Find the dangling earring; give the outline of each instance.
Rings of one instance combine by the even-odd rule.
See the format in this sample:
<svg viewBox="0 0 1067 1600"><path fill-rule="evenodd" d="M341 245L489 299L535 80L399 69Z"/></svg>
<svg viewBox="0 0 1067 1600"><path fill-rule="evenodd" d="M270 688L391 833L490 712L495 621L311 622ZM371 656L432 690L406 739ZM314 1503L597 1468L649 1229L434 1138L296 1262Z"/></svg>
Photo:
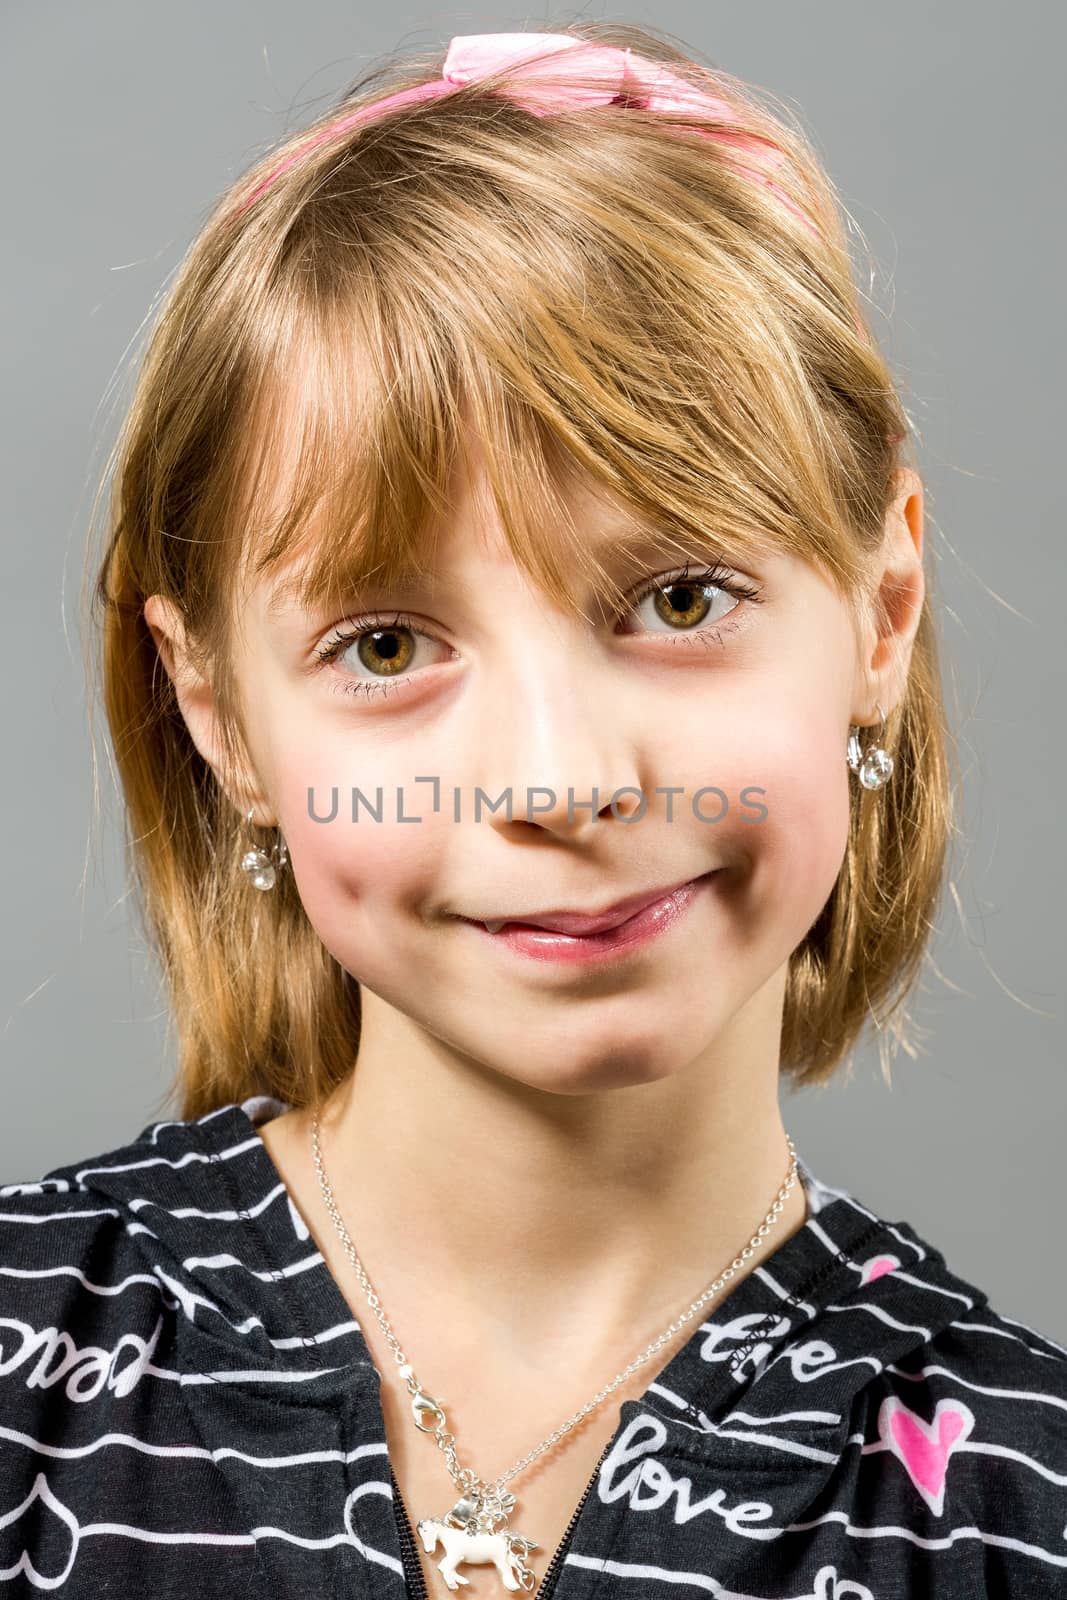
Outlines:
<svg viewBox="0 0 1067 1600"><path fill-rule="evenodd" d="M881 788L891 776L894 768L894 760L879 742L873 742L864 753L860 745L860 728L850 724L846 758L849 768L858 775L860 782L865 789L874 790ZM876 708L883 718L879 737L883 736L887 719L880 705L876 701Z"/></svg>
<svg viewBox="0 0 1067 1600"><path fill-rule="evenodd" d="M276 868L282 868L288 861L288 852L281 830L277 828L277 841L268 854L257 846L251 832L254 808L247 813L245 825L254 848L248 851L241 860L241 869L249 876L254 887L264 891L272 889L276 882Z"/></svg>

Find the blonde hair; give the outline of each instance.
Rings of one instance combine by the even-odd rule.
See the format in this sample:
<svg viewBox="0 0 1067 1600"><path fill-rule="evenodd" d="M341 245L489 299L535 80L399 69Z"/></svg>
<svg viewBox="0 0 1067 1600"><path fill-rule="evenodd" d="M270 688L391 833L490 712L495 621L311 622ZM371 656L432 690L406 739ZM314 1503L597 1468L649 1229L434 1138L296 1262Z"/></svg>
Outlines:
<svg viewBox="0 0 1067 1600"><path fill-rule="evenodd" d="M513 559L562 608L580 610L570 571L615 605L624 595L567 515L566 489L582 476L673 545L742 564L746 556L784 550L820 567L858 618L871 603L870 562L880 546L909 418L862 314L836 192L804 136L759 103L755 90L646 27L598 23L559 28L660 61L730 106L728 130L781 153L773 191L735 160L730 144L687 132L696 122L615 104L537 116L507 98L507 74L362 122L277 170L310 130L268 152L223 195L189 249L154 326L112 458L107 534L92 593L102 636L102 691L127 813L129 858L148 932L169 987L179 1044L179 1115L192 1118L255 1092L316 1106L351 1072L360 1038L360 987L320 942L285 871L271 894L255 894L239 872L245 822L192 742L142 611L149 594L169 598L215 691L228 763L246 748L230 650L241 581L308 554L299 596L310 604L349 591L370 572L386 586L424 562L457 455L476 437ZM829 900L789 963L780 1066L797 1084L826 1082L873 1017L887 1074L889 1034L907 1049L905 1000L920 971L942 882L953 811L935 629L928 597L916 633L905 695L884 730L896 764L889 786L872 795L853 783L846 855ZM440 57L383 66L366 76L318 123L440 74ZM275 467L283 440L297 452L276 505ZM625 529L613 557L631 552Z"/></svg>

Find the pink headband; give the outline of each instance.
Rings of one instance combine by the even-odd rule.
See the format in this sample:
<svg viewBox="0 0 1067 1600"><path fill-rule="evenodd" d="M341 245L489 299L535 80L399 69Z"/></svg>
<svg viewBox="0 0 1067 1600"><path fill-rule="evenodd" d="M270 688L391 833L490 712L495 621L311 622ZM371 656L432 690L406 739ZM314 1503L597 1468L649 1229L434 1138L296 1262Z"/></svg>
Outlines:
<svg viewBox="0 0 1067 1600"><path fill-rule="evenodd" d="M282 174L306 154L363 121L408 104L431 99L508 67L522 67L522 77L509 88L510 97L538 116L577 105L598 106L631 101L652 112L715 114L732 121L733 111L725 102L707 95L661 65L622 49L561 34L494 33L453 37L448 47L440 79L398 92L342 116L307 139L274 168L239 209L245 210ZM762 144L761 157L774 168L786 160L784 153L754 136L699 129L718 141L750 149ZM764 172L747 166L740 169L768 187L818 237L818 230ZM605 87L591 86L581 80L593 74L606 78ZM634 66L640 66L640 79L634 75Z"/></svg>
<svg viewBox="0 0 1067 1600"><path fill-rule="evenodd" d="M633 103L652 112L714 114L732 121L735 112L727 103L706 94L660 64L626 50L564 34L522 32L454 36L449 43L440 78L395 93L338 118L305 140L269 173L237 210L241 215L287 170L310 152L362 122L402 106L438 97L508 67L522 67L521 75L509 84L509 97L539 116L572 107ZM716 141L740 147L774 170L788 160L784 152L758 136L698 128ZM739 164L739 169L768 188L819 239L821 233L774 181L758 167ZM582 80L592 75L605 77L605 86L591 86ZM903 433L889 436L894 445L904 438ZM856 326L864 338L867 334L857 318Z"/></svg>

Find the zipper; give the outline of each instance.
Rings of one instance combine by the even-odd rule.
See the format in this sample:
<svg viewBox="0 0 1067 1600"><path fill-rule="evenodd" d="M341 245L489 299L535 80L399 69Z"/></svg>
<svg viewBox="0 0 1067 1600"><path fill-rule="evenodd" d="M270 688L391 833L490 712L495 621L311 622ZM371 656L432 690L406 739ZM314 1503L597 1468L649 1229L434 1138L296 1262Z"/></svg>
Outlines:
<svg viewBox="0 0 1067 1600"><path fill-rule="evenodd" d="M428 1600L424 1576L419 1560L413 1529L395 1476L390 1468L395 1513L399 1536L407 1600Z"/></svg>
<svg viewBox="0 0 1067 1600"><path fill-rule="evenodd" d="M407 1600L429 1600L411 1522L399 1487L391 1468L390 1472L396 1521L399 1534ZM534 1600L550 1600L558 1583L560 1572L577 1523L599 1476L601 1467L615 1440L609 1440L600 1457L539 1586L534 1592Z"/></svg>
<svg viewBox="0 0 1067 1600"><path fill-rule="evenodd" d="M539 1585L534 1593L534 1600L549 1600L554 1593L559 1580L559 1576L576 1526L586 1502L597 1483L601 1467L615 1442L613 1437L607 1443L547 1569Z"/></svg>

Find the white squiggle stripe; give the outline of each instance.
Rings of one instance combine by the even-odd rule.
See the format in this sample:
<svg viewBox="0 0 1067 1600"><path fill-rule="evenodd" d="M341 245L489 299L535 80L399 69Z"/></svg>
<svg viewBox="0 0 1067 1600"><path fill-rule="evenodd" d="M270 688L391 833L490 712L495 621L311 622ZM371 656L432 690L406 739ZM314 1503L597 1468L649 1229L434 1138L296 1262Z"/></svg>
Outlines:
<svg viewBox="0 0 1067 1600"><path fill-rule="evenodd" d="M77 1556L80 1538L80 1531L76 1516L52 1491L44 1473L38 1473L27 1496L20 1505L0 1514L0 1530L9 1527L15 1529L20 1518L31 1509L36 1501L41 1500L67 1528L71 1539L69 1558L62 1572L49 1578L37 1570L28 1551L23 1550L14 1566L0 1570L0 1581L6 1581L24 1574L33 1587L41 1589L57 1588L63 1584L73 1567Z"/></svg>
<svg viewBox="0 0 1067 1600"><path fill-rule="evenodd" d="M777 1425L784 1423L809 1423L813 1422L831 1425L839 1425L842 1420L842 1414L838 1411L807 1409L774 1413L764 1416L739 1409L730 1412L730 1420L736 1420L760 1427L772 1424Z"/></svg>
<svg viewBox="0 0 1067 1600"><path fill-rule="evenodd" d="M233 1224L262 1215L277 1199L287 1196L288 1192L284 1184L279 1182L260 1199L238 1210L231 1208L219 1210L209 1210L195 1206L179 1207L170 1207L148 1197L132 1197L125 1203L131 1211L138 1211L149 1206L176 1220L193 1220Z"/></svg>
<svg viewBox="0 0 1067 1600"><path fill-rule="evenodd" d="M646 1563L629 1563L606 1557L598 1557L572 1552L566 1556L564 1565L627 1579L642 1579L665 1582L673 1586L678 1584L702 1590L719 1600L768 1600L765 1596L728 1589L716 1579L706 1574L683 1569L671 1569ZM877 1600L874 1592L866 1585L855 1580L838 1578L836 1565L828 1565L820 1569L815 1578L813 1589L793 1596L791 1600Z"/></svg>
<svg viewBox="0 0 1067 1600"><path fill-rule="evenodd" d="M885 1308L866 1300L856 1300L847 1304L827 1304L822 1309L824 1313L851 1315L858 1312L867 1313L885 1325L899 1331L920 1335L924 1343L929 1342L933 1336L932 1330L923 1324L913 1324L901 1321L890 1314Z"/></svg>
<svg viewBox="0 0 1067 1600"><path fill-rule="evenodd" d="M360 1330L360 1325L353 1319L309 1335L317 1345L325 1345L335 1340L345 1338ZM306 1340L301 1336L294 1336L282 1339L269 1338L269 1342L272 1347L279 1350L294 1349L298 1347L306 1348ZM369 1366L374 1364L365 1361L358 1364L362 1366Z"/></svg>
<svg viewBox="0 0 1067 1600"><path fill-rule="evenodd" d="M94 1537L113 1537L161 1547L244 1548L254 1547L260 1540L273 1539L305 1551L325 1551L343 1544L354 1548L368 1561L386 1568L403 1578L402 1565L386 1553L365 1544L350 1526L345 1506L345 1530L316 1539L277 1526L261 1525L239 1534L214 1533L202 1531L165 1533L128 1524L104 1522L79 1526L72 1512L52 1495L42 1474L38 1476L26 1506L38 1498L45 1499L70 1529L72 1540L71 1557L64 1571L55 1577L46 1577L37 1571L24 1551L15 1567L0 1570L0 1583L25 1574L33 1587L42 1590L57 1588L64 1583L72 1570L82 1541ZM366 1492L390 1493L389 1485L368 1485L354 1491L349 1501ZM13 1525L26 1507L22 1506L0 1518L0 1528Z"/></svg>
<svg viewBox="0 0 1067 1600"><path fill-rule="evenodd" d="M152 1375L177 1379L182 1386L257 1381L265 1383L302 1383L349 1370L348 1366L343 1367L318 1369L305 1372L275 1372L269 1369L257 1370L222 1370L199 1373L176 1373L153 1367L147 1369Z"/></svg>
<svg viewBox="0 0 1067 1600"><path fill-rule="evenodd" d="M66 1179L42 1177L38 1179L15 1182L0 1186L0 1198L50 1193L58 1194L71 1192L71 1185Z"/></svg>
<svg viewBox="0 0 1067 1600"><path fill-rule="evenodd" d="M665 1400L681 1413L690 1410L690 1402L683 1396L668 1388L654 1378L649 1384L646 1393L655 1394Z"/></svg>
<svg viewBox="0 0 1067 1600"><path fill-rule="evenodd" d="M941 1298L960 1301L966 1309L973 1309L977 1304L972 1297L961 1292L924 1280L901 1267L894 1269L892 1273L883 1274L887 1278L891 1277L896 1283L905 1283Z"/></svg>
<svg viewBox="0 0 1067 1600"><path fill-rule="evenodd" d="M767 1267L761 1265L753 1269L752 1276L756 1277L767 1285L778 1298L785 1301L790 1293L780 1282ZM807 1315L810 1320L816 1313L816 1309L810 1301L797 1301L791 1306L791 1310Z"/></svg>
<svg viewBox="0 0 1067 1600"><path fill-rule="evenodd" d="M106 1216L120 1217L120 1211L114 1207L100 1207L92 1209L75 1211L62 1210L39 1214L0 1213L0 1223L6 1223L30 1226L38 1226L49 1222Z"/></svg>
<svg viewBox="0 0 1067 1600"><path fill-rule="evenodd" d="M757 1445L763 1448L801 1457L811 1461L831 1465L835 1464L842 1458L839 1451L829 1451L776 1435L720 1426L715 1431L717 1438L730 1438Z"/></svg>
<svg viewBox="0 0 1067 1600"><path fill-rule="evenodd" d="M392 1485L373 1481L359 1486L348 1496L343 1509L343 1521L348 1542L355 1548L369 1561L385 1566L404 1581L405 1577L403 1565L391 1557L367 1545L360 1539L351 1523L351 1511L356 1502L367 1493L382 1493L392 1502Z"/></svg>
<svg viewBox="0 0 1067 1600"><path fill-rule="evenodd" d="M189 1123L181 1119L171 1119L152 1124L149 1129L149 1142L156 1143L160 1133L170 1128L187 1128ZM199 1126L208 1124L232 1109L232 1103L218 1107L196 1119L194 1125ZM256 1104L257 1100L251 1100L247 1104ZM263 1100L270 1097L258 1097Z"/></svg>
<svg viewBox="0 0 1067 1600"><path fill-rule="evenodd" d="M864 1216L874 1222L878 1222L883 1229L897 1239L900 1244L910 1250L919 1261L927 1258L925 1249L906 1238L892 1225L880 1219L846 1193L834 1191L836 1196L848 1202ZM825 1246L829 1254L836 1256L842 1254L842 1246L834 1239L816 1222L810 1220L809 1224L814 1234ZM856 1265L850 1261L848 1265Z"/></svg>
<svg viewBox="0 0 1067 1600"><path fill-rule="evenodd" d="M118 1296L128 1288L140 1284L146 1284L158 1290L160 1286L154 1273L131 1273L114 1284L98 1284L87 1278L80 1268L70 1264L63 1264L45 1268L20 1268L0 1265L0 1278L5 1277L22 1280L45 1280L62 1277L75 1279L86 1292L105 1297Z"/></svg>
<svg viewBox="0 0 1067 1600"><path fill-rule="evenodd" d="M191 1165L207 1165L217 1159L230 1160L257 1148L264 1149L259 1134L252 1134L250 1138L217 1153L192 1150L185 1152L179 1157L154 1156L123 1163L86 1165L75 1172L77 1188L83 1190L88 1188L83 1179L98 1174L113 1175L165 1167L177 1172Z"/></svg>
<svg viewBox="0 0 1067 1600"><path fill-rule="evenodd" d="M292 1198L286 1190L287 1201L290 1218L296 1237L302 1241L308 1240L311 1236L310 1230L301 1214L295 1205Z"/></svg>
<svg viewBox="0 0 1067 1600"><path fill-rule="evenodd" d="M997 1313L1003 1321L1021 1329L1045 1343L1050 1345L1063 1356L1067 1357L1067 1349L1057 1343L1045 1334L1016 1319L1012 1318L1001 1313Z"/></svg>
<svg viewBox="0 0 1067 1600"><path fill-rule="evenodd" d="M949 1367L935 1363L929 1363L913 1371L906 1371L891 1363L885 1370L912 1381L921 1381L928 1375L945 1376L966 1389L992 1397L1006 1398L1016 1402L1027 1401L1048 1405L1067 1413L1067 1400L1054 1395L1033 1391L984 1385L964 1377Z"/></svg>
<svg viewBox="0 0 1067 1600"><path fill-rule="evenodd" d="M836 1199L840 1199L871 1222L876 1223L916 1256L920 1261L927 1258L927 1250L914 1239L908 1238L892 1223L878 1216L848 1191L831 1188L830 1192ZM835 1252L839 1247L833 1245Z"/></svg>
<svg viewBox="0 0 1067 1600"><path fill-rule="evenodd" d="M262 1319L256 1313L235 1322L209 1297L188 1289L184 1284L172 1278L157 1266L155 1270L172 1295L170 1305L178 1307L191 1325L206 1326L205 1319L197 1319L198 1310L214 1313L222 1325L241 1335L246 1334L256 1327L260 1329L271 1348L281 1351L306 1346L304 1336L277 1337L270 1335ZM359 1331L360 1326L354 1319L314 1332L308 1336L317 1344L324 1344ZM279 1270L275 1278L287 1275Z"/></svg>
<svg viewBox="0 0 1067 1600"><path fill-rule="evenodd" d="M1004 1548L1042 1560L1058 1568L1067 1568L1067 1555L1061 1556L1045 1548L1006 1536L986 1532L973 1525L955 1527L942 1536L928 1537L920 1535L909 1529L895 1525L865 1526L853 1524L844 1511L830 1511L809 1522L789 1524L780 1533L805 1532L829 1523L837 1523L848 1536L859 1539L900 1537L919 1548L930 1550L946 1549L963 1539L974 1539L994 1547Z"/></svg>
<svg viewBox="0 0 1067 1600"><path fill-rule="evenodd" d="M806 1225L810 1230L812 1234L826 1249L830 1255L837 1256L841 1254L841 1245L828 1235L822 1225L813 1219L809 1219Z"/></svg>
<svg viewBox="0 0 1067 1600"><path fill-rule="evenodd" d="M383 1440L360 1445L346 1452L342 1452L342 1460L351 1463L365 1457L380 1455L388 1456L388 1443ZM390 1499L392 1499L391 1483L383 1486L387 1489Z"/></svg>
<svg viewBox="0 0 1067 1600"><path fill-rule="evenodd" d="M321 1254L317 1251L287 1265L264 1271L255 1270L246 1262L227 1251L213 1256L191 1256L183 1259L182 1267L189 1272L201 1268L215 1270L232 1267L239 1269L255 1280L262 1283L274 1283L281 1279L299 1276L324 1264Z"/></svg>
<svg viewBox="0 0 1067 1600"><path fill-rule="evenodd" d="M969 1440L953 1446L952 1456L967 1454L987 1455L1013 1461L1035 1472L1048 1481L1058 1485L1067 1486L1067 1473L1058 1473L1047 1467L1036 1458L1005 1446ZM879 1454L891 1449L882 1439L863 1444L861 1455Z"/></svg>
<svg viewBox="0 0 1067 1600"><path fill-rule="evenodd" d="M1006 1339L1018 1344L1030 1354L1045 1360L1059 1361L1059 1357L1047 1351L1041 1350L1007 1330L994 1325L965 1321L959 1318L945 1326L964 1332L979 1332Z"/></svg>
<svg viewBox="0 0 1067 1600"><path fill-rule="evenodd" d="M145 1130L149 1143L156 1144L161 1133L170 1128L184 1128L187 1124L180 1119L171 1119L152 1124ZM198 1120L207 1121L207 1117Z"/></svg>
<svg viewBox="0 0 1067 1600"><path fill-rule="evenodd" d="M151 1273L131 1273L113 1285L101 1285L92 1281L76 1266L63 1264L49 1268L29 1269L0 1266L0 1278L37 1281L64 1278L73 1279L85 1292L107 1298L119 1295L129 1288L144 1284L160 1290L162 1286L167 1292L161 1296L168 1309L181 1309L188 1322L196 1324L196 1311L200 1309L214 1313L228 1327L238 1334L246 1334L254 1328L261 1329L271 1347L279 1351L306 1346L303 1336L276 1338L269 1335L261 1318L254 1314L238 1322L232 1321L210 1297L191 1291L156 1266ZM310 1336L319 1345L359 1331L359 1324L353 1319L324 1329ZM269 1275L272 1280L316 1263L312 1261ZM53 1330L36 1330L42 1334ZM0 1327L7 1324L0 1319Z"/></svg>
<svg viewBox="0 0 1067 1600"><path fill-rule="evenodd" d="M264 1538L276 1538L287 1544L308 1550L328 1549L337 1544L347 1542L344 1534L334 1534L318 1539L308 1537L271 1525L255 1526L246 1532L232 1534L197 1531L183 1532L164 1532L112 1521L82 1525L81 1538L105 1536L121 1537L144 1543L166 1547L195 1546L239 1547L252 1545Z"/></svg>
<svg viewBox="0 0 1067 1600"><path fill-rule="evenodd" d="M42 1456L59 1460L80 1460L106 1448L126 1448L143 1455L164 1460L236 1460L250 1467L272 1470L315 1464L349 1464L366 1457L388 1454L387 1442L364 1445L348 1451L324 1448L281 1455L257 1455L230 1445L210 1449L199 1445L154 1445L126 1433L110 1431L81 1446L56 1446L0 1424L0 1438Z"/></svg>

